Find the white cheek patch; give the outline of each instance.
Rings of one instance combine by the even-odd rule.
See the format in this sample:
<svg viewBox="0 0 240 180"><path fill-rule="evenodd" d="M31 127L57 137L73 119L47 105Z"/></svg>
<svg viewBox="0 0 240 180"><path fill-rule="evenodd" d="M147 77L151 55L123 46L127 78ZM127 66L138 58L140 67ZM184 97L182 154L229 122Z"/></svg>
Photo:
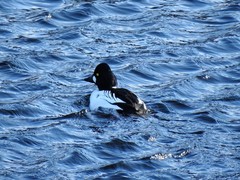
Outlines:
<svg viewBox="0 0 240 180"><path fill-rule="evenodd" d="M94 75L93 78L94 83L96 83L96 77Z"/></svg>

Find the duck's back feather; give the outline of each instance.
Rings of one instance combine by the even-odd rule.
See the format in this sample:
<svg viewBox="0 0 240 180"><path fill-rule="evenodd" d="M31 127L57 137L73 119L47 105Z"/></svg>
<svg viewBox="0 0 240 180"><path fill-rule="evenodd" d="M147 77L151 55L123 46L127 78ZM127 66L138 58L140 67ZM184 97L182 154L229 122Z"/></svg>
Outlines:
<svg viewBox="0 0 240 180"><path fill-rule="evenodd" d="M117 98L122 100L124 102L119 102L113 103L118 106L122 109L122 111L126 113L131 113L144 114L148 111L147 110L146 106L142 100L133 93L130 91L126 89L122 88L115 88L117 89L112 89L111 91L115 96Z"/></svg>
<svg viewBox="0 0 240 180"><path fill-rule="evenodd" d="M135 94L128 90L123 88L113 88L110 90L105 90L101 91L97 90L92 93L90 97L90 109L92 110L96 110L100 107L105 108L109 108L114 109L120 112L127 113L131 113L144 114L148 111L147 110L146 106L142 100L135 95Z"/></svg>

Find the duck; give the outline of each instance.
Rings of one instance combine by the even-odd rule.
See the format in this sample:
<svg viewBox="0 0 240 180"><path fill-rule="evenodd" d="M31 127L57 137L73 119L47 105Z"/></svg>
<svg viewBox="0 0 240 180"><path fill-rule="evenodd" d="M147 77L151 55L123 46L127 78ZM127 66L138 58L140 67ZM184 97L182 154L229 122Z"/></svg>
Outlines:
<svg viewBox="0 0 240 180"><path fill-rule="evenodd" d="M147 114L148 110L146 104L135 94L129 90L124 88L118 88L118 84L117 79L115 75L112 71L110 67L107 63L101 63L96 66L96 67L93 74L90 76L84 79L84 80L88 82L93 83L98 87L98 89L93 91L90 96L90 102L89 107L91 111L96 111L100 109L100 108L113 109L120 113L127 114L135 114L142 115Z"/></svg>

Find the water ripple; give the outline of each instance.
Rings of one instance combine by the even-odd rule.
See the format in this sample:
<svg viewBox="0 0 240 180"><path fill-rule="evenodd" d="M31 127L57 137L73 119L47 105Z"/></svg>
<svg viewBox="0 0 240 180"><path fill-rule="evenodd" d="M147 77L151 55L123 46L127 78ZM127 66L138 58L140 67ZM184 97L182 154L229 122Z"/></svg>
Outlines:
<svg viewBox="0 0 240 180"><path fill-rule="evenodd" d="M0 156L0 176L4 179L40 179L44 177L48 179L164 179L239 179L239 143L240 71L239 67L240 53L240 25L240 8L238 0L228 1L182 0L178 1L132 0L96 1L56 0L52 1L44 0L38 1L2 0L0 6L0 98L0 146L3 151ZM103 111L95 113L88 111L89 95L96 87L82 80L91 73L99 62L109 62L119 81L119 85L135 92L145 101L150 110L150 114L144 117L132 116L122 116L112 111Z"/></svg>

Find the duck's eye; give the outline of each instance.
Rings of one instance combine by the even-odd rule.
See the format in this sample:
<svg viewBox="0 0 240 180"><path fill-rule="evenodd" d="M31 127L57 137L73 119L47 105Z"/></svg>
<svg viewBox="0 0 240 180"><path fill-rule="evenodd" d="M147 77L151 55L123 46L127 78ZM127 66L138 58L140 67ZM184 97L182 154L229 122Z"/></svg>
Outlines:
<svg viewBox="0 0 240 180"><path fill-rule="evenodd" d="M99 73L96 73L97 78L99 75Z"/></svg>

